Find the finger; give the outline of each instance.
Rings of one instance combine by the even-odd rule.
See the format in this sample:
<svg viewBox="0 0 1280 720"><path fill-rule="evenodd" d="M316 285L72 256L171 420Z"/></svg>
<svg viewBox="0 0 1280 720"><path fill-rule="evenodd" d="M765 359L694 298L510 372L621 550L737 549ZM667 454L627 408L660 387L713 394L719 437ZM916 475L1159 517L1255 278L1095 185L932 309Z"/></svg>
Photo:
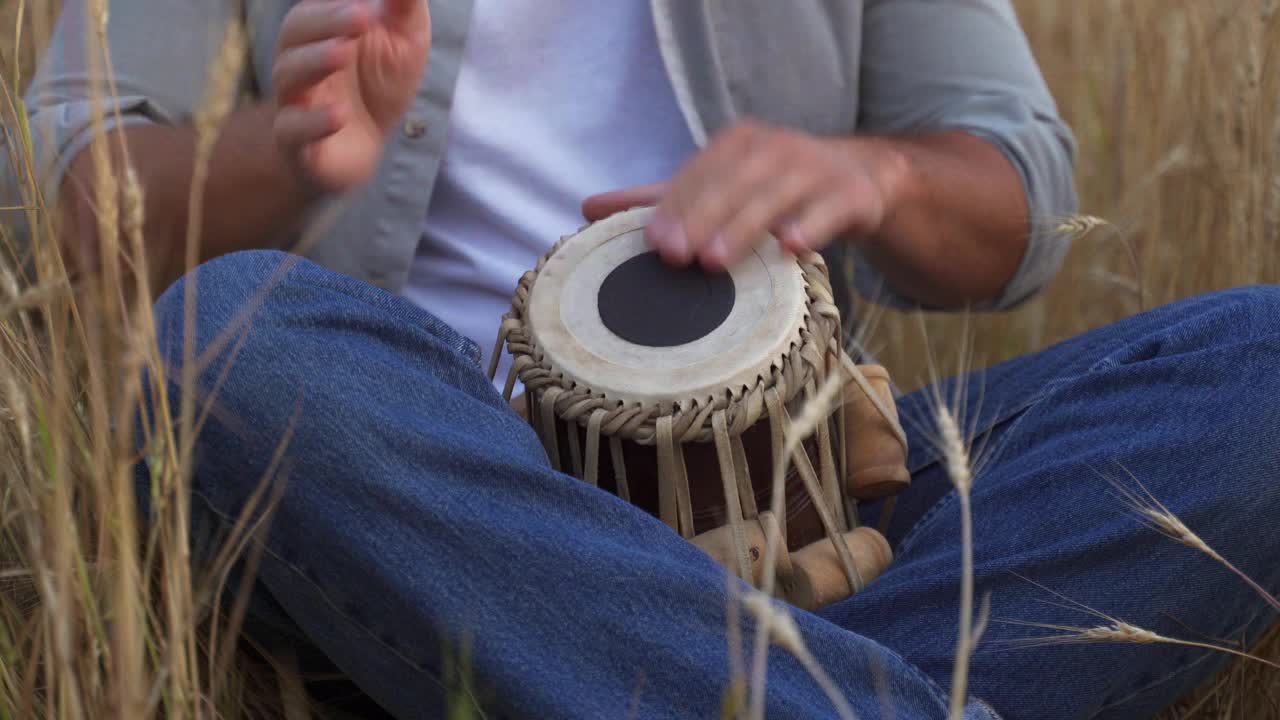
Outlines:
<svg viewBox="0 0 1280 720"><path fill-rule="evenodd" d="M308 91L328 77L355 61L356 42L348 39L330 39L285 50L278 56L273 71L272 80L276 96L282 104L295 102Z"/></svg>
<svg viewBox="0 0 1280 720"><path fill-rule="evenodd" d="M709 242L701 258L704 264L713 268L730 267L748 253L775 229L789 226L791 217L806 203L821 191L821 175L803 168L797 170L774 177L754 190L751 195L743 197L743 201L735 213L729 217L716 237Z"/></svg>
<svg viewBox="0 0 1280 720"><path fill-rule="evenodd" d="M635 208L654 204L661 196L661 186L646 186L639 188L631 188L603 193L587 197L581 205L582 216L589 222L595 222L606 218L614 214Z"/></svg>
<svg viewBox="0 0 1280 720"><path fill-rule="evenodd" d="M796 220L790 219L785 221L773 231L784 251L794 254L801 254L809 249L809 241L804 230Z"/></svg>
<svg viewBox="0 0 1280 720"><path fill-rule="evenodd" d="M307 146L331 136L339 131L345 124L345 112L337 106L328 105L318 108L307 108L296 106L284 107L277 112L273 128L278 146L299 151Z"/></svg>
<svg viewBox="0 0 1280 720"><path fill-rule="evenodd" d="M672 219L669 212L659 208L653 215L644 231L644 238L647 245L655 250L667 264L681 267L687 265L693 257L688 245L682 223Z"/></svg>
<svg viewBox="0 0 1280 720"><path fill-rule="evenodd" d="M593 195L583 200L582 209L583 217L590 222L596 222L619 212L638 207L653 205L660 201L667 183L654 183Z"/></svg>
<svg viewBox="0 0 1280 720"><path fill-rule="evenodd" d="M719 169L718 173L689 195L684 213L684 221L691 248L700 259L707 260L712 247L723 248L726 240L724 232L735 218L766 195L778 171L780 162L768 152L755 151L744 157L734 157Z"/></svg>
<svg viewBox="0 0 1280 720"><path fill-rule="evenodd" d="M328 39L357 37L368 29L372 18L372 12L365 3L346 0L338 2L324 2L311 0L295 5L285 18L280 31L279 46L281 50Z"/></svg>
<svg viewBox="0 0 1280 720"><path fill-rule="evenodd" d="M800 177L786 169L787 161L771 150L759 150L730 164L721 176L705 187L686 210L685 223L691 249L707 269L723 269L733 264L747 248L760 240L778 214L772 206L779 202L777 195L785 191L784 204L790 206L798 204L797 196L810 188L799 186Z"/></svg>
<svg viewBox="0 0 1280 720"><path fill-rule="evenodd" d="M429 16L425 0L383 0L382 11L382 22L391 31L413 38L417 41L425 43L429 30Z"/></svg>
<svg viewBox="0 0 1280 720"><path fill-rule="evenodd" d="M673 178L659 205L650 241L670 263L685 264L695 257L715 234L707 230L708 222L692 216L695 207L703 206L703 212L711 215L717 211L709 210L721 193L732 192L727 186L734 178L736 168L743 164L743 157L749 154L757 135L755 126L741 125L719 135Z"/></svg>

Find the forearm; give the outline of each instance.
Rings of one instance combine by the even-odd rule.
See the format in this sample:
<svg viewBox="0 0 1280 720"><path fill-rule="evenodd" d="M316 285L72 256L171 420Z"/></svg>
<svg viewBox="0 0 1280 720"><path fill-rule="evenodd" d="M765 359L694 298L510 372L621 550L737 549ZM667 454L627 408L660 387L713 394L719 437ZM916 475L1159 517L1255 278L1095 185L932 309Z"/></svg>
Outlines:
<svg viewBox="0 0 1280 720"><path fill-rule="evenodd" d="M225 124L211 154L208 175L203 192L204 208L200 225L199 260L239 250L281 246L292 235L315 192L304 189L274 144L270 108L258 104L233 113ZM145 229L147 260L160 291L183 272L189 220L188 211L195 158L196 136L192 128L155 125L136 125L120 129L145 196ZM74 158L63 181L61 205L65 214L64 242L75 263L81 266L95 262L101 246L93 216L94 161L88 148ZM115 136L109 142L116 169L122 165Z"/></svg>
<svg viewBox="0 0 1280 720"><path fill-rule="evenodd" d="M930 307L955 308L996 297L1017 271L1027 247L1030 225L1027 198L1020 176L1008 159L992 144L965 132L951 131L911 137L855 137L844 142L861 157L870 151L881 171L880 183L885 193L885 215L878 232L857 241L864 256L880 271L888 285L897 293Z"/></svg>

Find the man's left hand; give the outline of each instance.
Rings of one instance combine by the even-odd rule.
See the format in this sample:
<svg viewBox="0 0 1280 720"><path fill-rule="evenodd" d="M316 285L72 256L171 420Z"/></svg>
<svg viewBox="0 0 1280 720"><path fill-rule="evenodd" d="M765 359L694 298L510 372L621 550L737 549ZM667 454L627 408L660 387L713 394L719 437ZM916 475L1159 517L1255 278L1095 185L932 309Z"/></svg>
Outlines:
<svg viewBox="0 0 1280 720"><path fill-rule="evenodd" d="M646 239L670 264L685 265L696 259L709 270L730 267L772 232L786 249L795 252L820 249L836 237L872 238L880 229L888 214L895 176L905 160L876 139L848 137L827 138L751 122L741 122L720 133L668 182L605 193L588 198L583 205L583 215L592 222L628 208L656 204L657 211L646 231Z"/></svg>

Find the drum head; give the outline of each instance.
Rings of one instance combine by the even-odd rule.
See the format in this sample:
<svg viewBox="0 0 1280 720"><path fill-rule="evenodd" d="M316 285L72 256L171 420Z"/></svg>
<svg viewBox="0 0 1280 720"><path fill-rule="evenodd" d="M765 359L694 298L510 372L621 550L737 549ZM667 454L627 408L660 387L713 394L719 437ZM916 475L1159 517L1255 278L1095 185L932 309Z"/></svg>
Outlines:
<svg viewBox="0 0 1280 720"><path fill-rule="evenodd" d="M805 279L798 263L771 238L725 273L667 267L644 242L643 231L654 210L644 208L625 212L590 226L562 242L541 268L530 292L526 321L532 339L556 373L564 375L563 387L581 387L612 401L685 407L695 401L702 404L727 393L735 398L772 372L796 343L809 313Z"/></svg>

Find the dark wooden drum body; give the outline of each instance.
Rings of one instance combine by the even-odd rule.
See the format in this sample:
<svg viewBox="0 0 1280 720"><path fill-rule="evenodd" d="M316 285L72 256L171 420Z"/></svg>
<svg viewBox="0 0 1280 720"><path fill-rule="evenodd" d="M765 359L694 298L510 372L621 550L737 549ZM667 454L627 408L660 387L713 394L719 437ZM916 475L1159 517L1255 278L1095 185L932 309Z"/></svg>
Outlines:
<svg viewBox="0 0 1280 720"><path fill-rule="evenodd" d="M659 463L656 448L623 439L619 442L623 468L617 468L610 452L601 452L596 461L595 484L657 517L661 517ZM687 443L683 449L689 481L693 535L697 536L728 524L729 518L717 450L713 442ZM792 552L823 538L823 529L818 513L806 491L797 466L789 463L785 472L785 517L780 527ZM773 458L767 421L759 421L741 436L752 488L751 498L740 500L745 508L744 515L749 517L771 507ZM581 479L589 476L584 466L573 463L573 445L567 437L571 427L562 423L557 427L559 451L564 470ZM806 455L815 467L819 464L817 442L810 438L803 444ZM577 427L579 454L587 441L585 428ZM529 418L526 400L523 396L515 402L517 410ZM831 431L836 432L833 421Z"/></svg>
<svg viewBox="0 0 1280 720"><path fill-rule="evenodd" d="M564 239L522 278L501 329L491 374L504 344L515 359L506 385L509 398L518 380L524 385L523 409L556 467L615 494L658 517L745 579L760 581L759 559L767 537L777 536L783 549L777 570L783 595L802 605L822 603L857 590L889 560L888 544L871 529L856 527L855 499L890 494L906 485L905 444L884 370L856 366L844 351L825 265L815 252L798 258L785 254L775 240L762 244L746 259L722 274L666 267L644 243L643 230L653 210L645 208L618 214ZM775 472L784 468L782 512L772 512Z"/></svg>

